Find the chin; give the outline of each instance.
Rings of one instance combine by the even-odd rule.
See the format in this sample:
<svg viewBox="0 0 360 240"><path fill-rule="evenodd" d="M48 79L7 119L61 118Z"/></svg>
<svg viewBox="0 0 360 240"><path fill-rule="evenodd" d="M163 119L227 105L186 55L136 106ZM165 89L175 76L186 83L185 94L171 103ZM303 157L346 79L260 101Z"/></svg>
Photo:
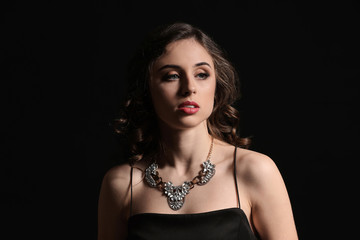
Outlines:
<svg viewBox="0 0 360 240"><path fill-rule="evenodd" d="M180 130L184 130L198 127L204 124L207 125L207 120L210 115L208 116L197 116L191 115L193 116L184 116L179 118L171 119L161 119L161 122L165 124L171 128L174 129Z"/></svg>

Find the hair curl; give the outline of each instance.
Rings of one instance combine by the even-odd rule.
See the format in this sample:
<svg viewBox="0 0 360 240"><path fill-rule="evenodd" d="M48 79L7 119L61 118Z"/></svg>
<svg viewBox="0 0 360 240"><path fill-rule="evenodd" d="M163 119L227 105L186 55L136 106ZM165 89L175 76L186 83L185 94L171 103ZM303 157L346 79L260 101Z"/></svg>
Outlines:
<svg viewBox="0 0 360 240"><path fill-rule="evenodd" d="M207 35L201 30L186 23L176 23L159 27L149 34L130 62L128 68L128 80L129 92L124 105L120 111L118 118L114 120L114 127L116 132L127 137L130 163L146 158L155 156L161 151L162 147L159 134L156 115L152 105L152 102L149 91L149 84L150 74L153 64L165 51L167 45L173 42L180 40L193 38L205 48L212 57L214 64L216 76L216 86L214 108L212 113L207 121L208 131L210 135L227 143L245 148L249 146L250 142L249 138L242 138L238 136L237 131L239 123L239 112L232 105L239 97L239 81L237 72L226 56L224 51Z"/></svg>

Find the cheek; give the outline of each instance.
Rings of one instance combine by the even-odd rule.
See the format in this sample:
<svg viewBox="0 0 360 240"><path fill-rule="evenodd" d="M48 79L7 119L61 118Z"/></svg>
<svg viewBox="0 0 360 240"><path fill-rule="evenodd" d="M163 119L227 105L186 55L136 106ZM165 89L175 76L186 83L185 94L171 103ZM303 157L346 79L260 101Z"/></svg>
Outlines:
<svg viewBox="0 0 360 240"><path fill-rule="evenodd" d="M210 115L212 112L214 107L215 95L216 88L214 83L213 85L207 86L206 89L205 88L201 97L201 99L203 106L206 106L206 111L205 109L206 115Z"/></svg>
<svg viewBox="0 0 360 240"><path fill-rule="evenodd" d="M215 91L211 92L213 93L209 93L207 99L208 99L207 104L208 108L210 113L212 113L214 107L215 99Z"/></svg>
<svg viewBox="0 0 360 240"><path fill-rule="evenodd" d="M169 101L173 95L173 89L168 87L160 86L155 86L157 87L152 87L150 91L151 91L151 94L154 101Z"/></svg>
<svg viewBox="0 0 360 240"><path fill-rule="evenodd" d="M174 99L173 95L175 94L173 88L168 89L160 86L155 86L157 87L153 87L150 89L151 95L152 100L154 108L156 111L158 115L162 113L160 112L169 111L172 107L172 100Z"/></svg>
<svg viewBox="0 0 360 240"><path fill-rule="evenodd" d="M216 84L215 79L212 83L212 84L207 85L205 88L206 90L204 91L207 99L211 100L212 101L214 100L216 91Z"/></svg>

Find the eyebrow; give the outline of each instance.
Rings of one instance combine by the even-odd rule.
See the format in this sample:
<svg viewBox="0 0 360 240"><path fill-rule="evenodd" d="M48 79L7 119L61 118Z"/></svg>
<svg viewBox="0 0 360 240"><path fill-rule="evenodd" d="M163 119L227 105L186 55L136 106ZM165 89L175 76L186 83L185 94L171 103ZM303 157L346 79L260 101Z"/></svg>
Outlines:
<svg viewBox="0 0 360 240"><path fill-rule="evenodd" d="M165 65L158 69L158 71L160 71L164 69L169 68L181 69L182 68L178 65L168 64L169 65ZM211 68L210 64L206 62L201 62L196 64L192 67L198 67L204 65L206 65L210 67Z"/></svg>

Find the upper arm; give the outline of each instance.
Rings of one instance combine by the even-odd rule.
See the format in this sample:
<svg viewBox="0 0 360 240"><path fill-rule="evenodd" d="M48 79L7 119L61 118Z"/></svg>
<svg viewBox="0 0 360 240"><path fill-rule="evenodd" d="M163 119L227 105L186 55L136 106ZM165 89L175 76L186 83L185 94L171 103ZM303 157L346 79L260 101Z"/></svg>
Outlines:
<svg viewBox="0 0 360 240"><path fill-rule="evenodd" d="M127 232L127 224L129 191L130 181L130 166L120 166L112 169L107 172L102 182L99 199L98 208L98 240L106 240L125 239Z"/></svg>
<svg viewBox="0 0 360 240"><path fill-rule="evenodd" d="M257 232L258 232L262 239L274 239L278 240L285 239L298 239L290 201L285 184L277 167L273 161L268 157L264 155L256 153L247 155L246 160L244 162L247 178L248 191L250 200L252 216L252 220Z"/></svg>

